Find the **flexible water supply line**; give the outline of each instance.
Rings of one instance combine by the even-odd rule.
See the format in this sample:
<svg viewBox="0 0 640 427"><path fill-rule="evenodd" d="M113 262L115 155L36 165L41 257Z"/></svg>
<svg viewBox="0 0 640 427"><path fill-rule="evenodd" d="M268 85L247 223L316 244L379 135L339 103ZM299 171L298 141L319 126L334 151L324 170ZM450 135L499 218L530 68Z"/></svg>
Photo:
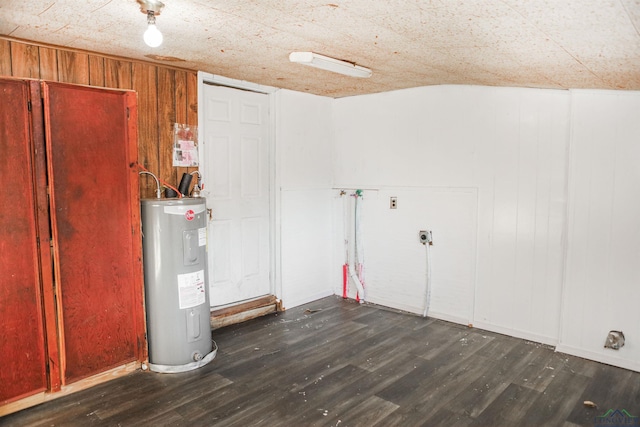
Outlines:
<svg viewBox="0 0 640 427"><path fill-rule="evenodd" d="M427 317L427 314L430 306L431 290L431 251L430 253L431 242L428 242L425 244L426 248L426 261L427 265L426 272L426 278L425 301L425 309L424 307L423 317Z"/></svg>
<svg viewBox="0 0 640 427"><path fill-rule="evenodd" d="M356 190L355 194L352 195L355 197L354 220L354 261L353 265L349 265L349 270L350 276L354 281L358 291L357 300L364 303L365 297L365 293L363 281L362 264L364 260L362 249L361 232L360 228L361 218L361 209L359 206L359 200L362 196L362 190Z"/></svg>
<svg viewBox="0 0 640 427"><path fill-rule="evenodd" d="M343 277L343 297L344 299L348 298L349 264L349 229L348 225L349 209L349 199L343 197L347 194L345 190L340 190L340 197L342 198L343 218L343 234L344 246L345 254L344 263L342 267Z"/></svg>
<svg viewBox="0 0 640 427"><path fill-rule="evenodd" d="M360 296L360 302L364 302L365 297L365 293L364 288L357 274L353 265L349 265L349 273L356 286L358 293Z"/></svg>
<svg viewBox="0 0 640 427"><path fill-rule="evenodd" d="M161 198L161 194L160 183L158 179L154 174L149 171L145 170L139 172L139 175L146 174L147 174L153 177L156 182L156 198L159 199Z"/></svg>

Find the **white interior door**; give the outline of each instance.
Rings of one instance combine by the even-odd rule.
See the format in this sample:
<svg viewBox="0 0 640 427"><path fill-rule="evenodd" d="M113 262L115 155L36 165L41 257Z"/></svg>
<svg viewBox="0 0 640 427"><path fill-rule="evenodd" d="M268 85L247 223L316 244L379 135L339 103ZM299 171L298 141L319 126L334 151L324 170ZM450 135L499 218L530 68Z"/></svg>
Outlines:
<svg viewBox="0 0 640 427"><path fill-rule="evenodd" d="M204 121L199 129L203 132L204 155L201 167L204 177L204 195L207 199L207 207L211 209L212 217L209 221L209 278L211 307L231 304L271 293L270 277L269 239L269 95L225 87L205 84L203 90L204 98L201 103L204 113Z"/></svg>

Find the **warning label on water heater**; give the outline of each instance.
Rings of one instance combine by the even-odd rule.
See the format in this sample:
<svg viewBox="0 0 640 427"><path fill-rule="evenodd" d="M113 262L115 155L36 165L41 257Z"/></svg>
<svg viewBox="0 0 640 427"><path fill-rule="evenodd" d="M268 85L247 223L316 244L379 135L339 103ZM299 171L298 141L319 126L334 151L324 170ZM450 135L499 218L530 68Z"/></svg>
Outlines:
<svg viewBox="0 0 640 427"><path fill-rule="evenodd" d="M204 270L200 270L192 273L180 274L177 276L178 280L179 300L179 309L185 309L197 306L206 302L205 293L205 289Z"/></svg>
<svg viewBox="0 0 640 427"><path fill-rule="evenodd" d="M200 248L202 246L206 246L207 242L207 230L205 226L204 228L199 228L198 230L199 244Z"/></svg>

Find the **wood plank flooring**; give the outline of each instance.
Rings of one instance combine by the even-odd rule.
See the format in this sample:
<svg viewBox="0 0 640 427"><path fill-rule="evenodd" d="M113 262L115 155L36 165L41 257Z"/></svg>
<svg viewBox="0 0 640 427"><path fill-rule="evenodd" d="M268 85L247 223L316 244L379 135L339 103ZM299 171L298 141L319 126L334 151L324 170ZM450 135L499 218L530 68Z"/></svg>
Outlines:
<svg viewBox="0 0 640 427"><path fill-rule="evenodd" d="M633 415L640 415L640 374L555 352L547 346L481 330L398 312L373 305L362 305L336 297L329 297L301 307L212 331L219 350L215 360L203 368L183 374L160 374L140 372L1 418L0 426L329 426L337 427L358 426L594 426L596 416L601 416L609 409L625 409ZM599 408L588 408L583 405L584 400L595 401Z"/></svg>

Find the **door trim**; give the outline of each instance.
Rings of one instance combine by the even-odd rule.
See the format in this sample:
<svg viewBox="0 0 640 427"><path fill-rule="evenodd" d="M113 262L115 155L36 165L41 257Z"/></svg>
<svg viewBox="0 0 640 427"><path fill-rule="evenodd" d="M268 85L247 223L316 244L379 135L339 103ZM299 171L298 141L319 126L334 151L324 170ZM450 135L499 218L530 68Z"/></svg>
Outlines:
<svg viewBox="0 0 640 427"><path fill-rule="evenodd" d="M280 212L278 205L276 186L277 179L275 142L276 134L276 108L275 95L279 89L274 87L262 85L242 80L238 80L201 71L197 72L198 83L198 126L202 126L205 121L204 114L204 108L201 108L204 97L204 85L222 86L269 95L269 135L268 140L269 160L269 279L270 293L280 300L282 294L281 289L280 276L277 269L280 264L279 235L275 226L280 224ZM204 132L200 131L198 135L198 143L200 147L204 147ZM203 150L198 150L199 166L204 161ZM206 185L206 177L200 167L199 168L203 174L202 178Z"/></svg>

